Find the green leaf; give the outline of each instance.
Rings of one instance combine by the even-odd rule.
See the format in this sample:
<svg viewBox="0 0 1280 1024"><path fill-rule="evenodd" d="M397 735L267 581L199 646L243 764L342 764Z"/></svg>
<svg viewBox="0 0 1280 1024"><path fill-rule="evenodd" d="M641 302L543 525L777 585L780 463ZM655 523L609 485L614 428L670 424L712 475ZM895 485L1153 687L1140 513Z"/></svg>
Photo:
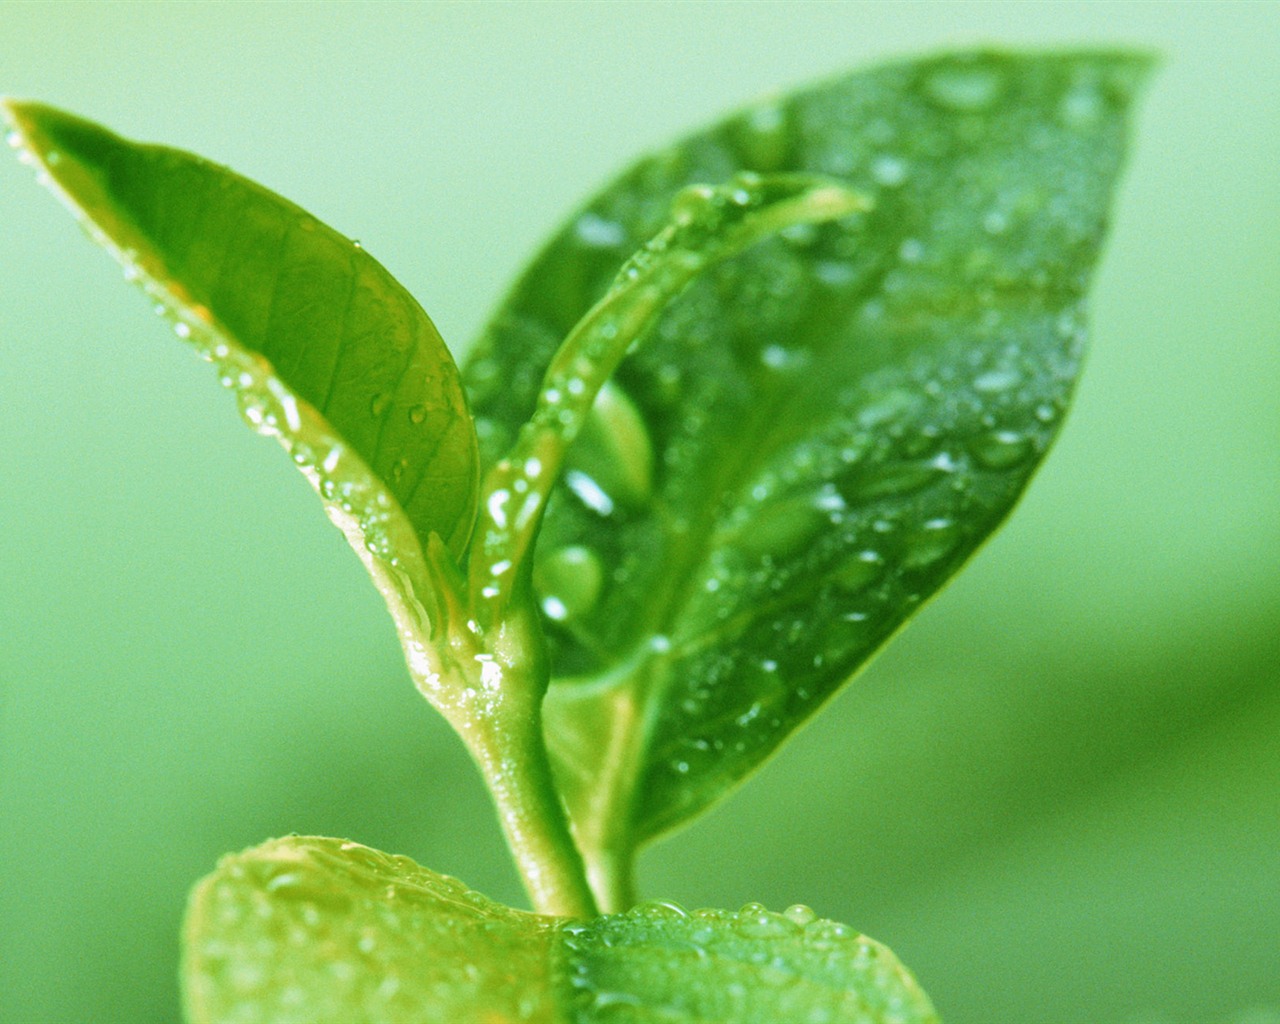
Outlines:
<svg viewBox="0 0 1280 1024"><path fill-rule="evenodd" d="M236 391L244 417L258 432L277 437L323 498L329 513L365 562L399 618L421 631L419 602L432 601L423 557L431 534L439 534L455 557L463 554L474 519L479 475L475 435L456 367L433 324L418 304L369 254L295 205L218 165L179 150L130 142L90 122L37 103L4 101L3 111L12 126L9 141L87 230L174 321L174 330L218 366L222 382Z"/></svg>
<svg viewBox="0 0 1280 1024"><path fill-rule="evenodd" d="M186 921L183 973L187 1015L194 1024L377 1022L428 1024L443 1021L695 1024L708 1021L915 1024L937 1020L925 995L886 948L801 906L774 915L753 904L736 913L703 910L690 914L671 904L646 904L630 912L581 923L508 909L410 861L336 839L297 837L273 841L223 861L194 891Z"/></svg>
<svg viewBox="0 0 1280 1024"><path fill-rule="evenodd" d="M535 406L541 380L561 339L606 291L623 260L666 221L673 198L693 182L723 182L739 172L823 175L875 201L871 213L821 225L798 225L701 275L620 367L566 461L567 473L549 501L534 564L550 626L554 679L547 705L549 740L579 838L600 884L644 840L689 819L752 771L944 583L1008 514L1058 430L1078 372L1084 341L1083 295L1096 261L1124 148L1130 103L1151 62L1126 52L1031 55L978 52L883 66L757 105L636 164L583 208L534 261L485 332L465 371L486 462L506 452Z"/></svg>

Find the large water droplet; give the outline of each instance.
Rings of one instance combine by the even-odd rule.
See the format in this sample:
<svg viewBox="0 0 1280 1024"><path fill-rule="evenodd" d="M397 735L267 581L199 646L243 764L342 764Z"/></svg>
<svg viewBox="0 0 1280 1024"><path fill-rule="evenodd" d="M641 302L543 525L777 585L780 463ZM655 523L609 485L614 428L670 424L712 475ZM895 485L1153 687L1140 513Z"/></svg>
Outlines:
<svg viewBox="0 0 1280 1024"><path fill-rule="evenodd" d="M653 449L648 429L637 407L620 387L610 382L601 388L568 457L567 464L570 471L576 471L595 482L603 493L626 504L637 504L646 500L652 493L654 470Z"/></svg>
<svg viewBox="0 0 1280 1024"><path fill-rule="evenodd" d="M536 561L534 579L536 589L543 594L543 610L553 619L561 621L585 615L594 607L603 587L604 577L603 565L595 552L583 545L571 545L557 549Z"/></svg>

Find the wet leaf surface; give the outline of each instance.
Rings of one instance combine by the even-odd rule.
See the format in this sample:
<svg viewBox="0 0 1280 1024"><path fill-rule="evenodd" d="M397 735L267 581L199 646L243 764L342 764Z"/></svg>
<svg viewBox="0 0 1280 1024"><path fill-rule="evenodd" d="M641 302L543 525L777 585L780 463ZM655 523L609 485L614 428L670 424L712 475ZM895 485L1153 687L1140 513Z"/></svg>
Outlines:
<svg viewBox="0 0 1280 1024"><path fill-rule="evenodd" d="M188 1014L194 1024L341 1022L420 1024L442 1021L686 1024L709 1021L772 1024L782 1020L822 1024L924 1024L937 1018L912 978L886 948L799 905L778 915L753 904L736 911L686 911L672 904L648 903L629 912L582 923L511 910L407 860L336 839L294 836L229 857L194 891L185 929L184 981Z"/></svg>
<svg viewBox="0 0 1280 1024"><path fill-rule="evenodd" d="M551 635L556 676L548 702L549 738L579 837L593 861L615 859L708 806L754 769L954 573L1010 511L1058 430L1079 369L1085 334L1083 303L1123 154L1128 108L1150 62L1121 52L1030 56L981 52L889 65L759 104L638 163L584 207L535 260L485 332L465 371L485 460L504 452L534 407L540 380L559 341L608 287L622 262L663 224L676 193L694 183L721 183L741 172L822 174L873 200L874 210L830 223L797 226L708 271L665 311L644 342L624 361L568 457L566 474L549 504L537 555L537 580Z"/></svg>
<svg viewBox="0 0 1280 1024"><path fill-rule="evenodd" d="M222 383L236 392L242 415L255 430L278 439L313 485L390 600L401 601L408 585L425 601L422 556L431 533L439 534L456 556L464 550L474 519L478 473L475 435L456 367L429 317L384 268L358 246L290 202L214 163L175 149L130 142L94 124L41 104L7 101L2 109L12 127L8 139L93 238L122 264L126 278L141 285L178 334L217 366Z"/></svg>

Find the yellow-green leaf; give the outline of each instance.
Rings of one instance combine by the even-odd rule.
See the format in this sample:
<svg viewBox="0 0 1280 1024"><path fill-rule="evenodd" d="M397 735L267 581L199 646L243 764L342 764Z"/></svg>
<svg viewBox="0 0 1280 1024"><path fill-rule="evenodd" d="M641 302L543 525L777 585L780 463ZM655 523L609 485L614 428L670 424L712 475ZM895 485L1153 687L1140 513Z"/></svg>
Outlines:
<svg viewBox="0 0 1280 1024"><path fill-rule="evenodd" d="M423 558L430 534L439 534L456 557L463 552L474 520L478 474L475 434L454 362L430 319L407 291L367 252L292 203L214 163L176 149L130 142L93 123L40 104L5 100L2 110L11 126L9 141L88 231L172 319L175 331L217 365L223 383L236 391L244 418L258 431L278 438L323 498L326 508L365 562L399 617L420 626L412 597L430 603Z"/></svg>
<svg viewBox="0 0 1280 1024"><path fill-rule="evenodd" d="M714 1021L736 1024L930 1024L937 1017L913 978L884 947L799 905L778 915L752 904L737 912L685 910L657 902L587 922L534 915L495 904L457 881L396 857L336 839L293 837L227 857L193 893L186 923L183 975L187 1013L192 1024L494 1024L519 1021L535 1024L703 1024Z"/></svg>

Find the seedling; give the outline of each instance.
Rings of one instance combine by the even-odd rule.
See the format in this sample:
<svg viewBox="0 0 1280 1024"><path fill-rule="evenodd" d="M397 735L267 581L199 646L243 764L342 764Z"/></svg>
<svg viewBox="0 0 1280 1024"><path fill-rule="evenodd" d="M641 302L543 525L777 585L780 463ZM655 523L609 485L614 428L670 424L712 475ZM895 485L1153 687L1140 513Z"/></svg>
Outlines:
<svg viewBox="0 0 1280 1024"><path fill-rule="evenodd" d="M1057 432L1077 376L1084 339L1083 304L1125 142L1127 111L1149 61L1124 52L1023 55L977 52L884 66L761 103L637 163L587 203L531 264L499 308L460 374L427 314L368 253L291 203L213 163L173 149L132 143L86 121L32 102L6 102L11 144L235 393L247 423L283 444L372 576L395 621L415 686L454 726L484 776L535 913L506 908L416 864L338 839L290 837L227 858L194 890L184 933L185 1006L191 1021L934 1021L933 1007L886 948L805 908L688 912L669 903L635 903L631 870L639 847L708 808L754 771L961 566L1010 511Z"/></svg>

